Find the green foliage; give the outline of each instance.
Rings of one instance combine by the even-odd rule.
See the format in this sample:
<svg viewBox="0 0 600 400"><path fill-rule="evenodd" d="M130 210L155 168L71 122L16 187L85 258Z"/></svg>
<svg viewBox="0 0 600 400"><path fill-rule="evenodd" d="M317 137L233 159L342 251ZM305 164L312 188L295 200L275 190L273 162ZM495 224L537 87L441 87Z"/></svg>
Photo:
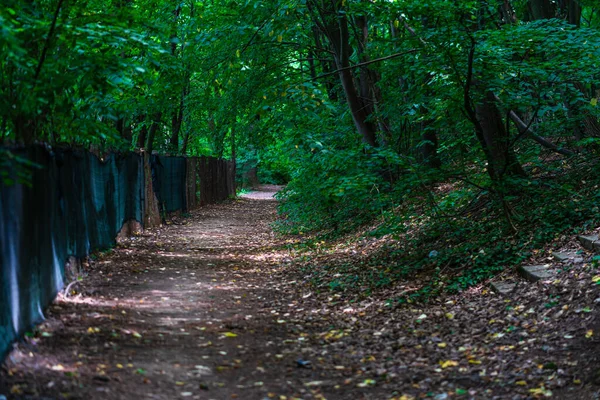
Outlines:
<svg viewBox="0 0 600 400"><path fill-rule="evenodd" d="M316 140L311 145L311 155L308 161L301 164L292 176L292 180L278 196L282 199L281 212L287 217L279 225L284 232L292 232L333 229L340 232L348 231L370 221L376 215L382 212L392 204L390 179L394 173L404 166L401 159L394 153L384 150L371 149L360 146L352 148L331 148Z"/></svg>
<svg viewBox="0 0 600 400"><path fill-rule="evenodd" d="M599 24L594 2L582 1L582 27L570 26L566 9L556 8L553 19L536 19L527 0L509 2L485 1L348 0L341 2L297 0L169 3L157 0L110 1L106 0L32 2L8 0L0 10L0 144L44 142L102 148L155 150L162 153L236 158L239 177L255 166L263 183L289 184L280 195L282 218L277 227L286 233L320 231L338 235L366 224L378 225L374 234L403 236L415 250L398 254L390 276L373 272L372 279L383 285L421 269L433 275L430 293L443 287L458 290L482 280L522 259L525 246L544 242L571 221L586 218L566 200L588 189L577 184L583 170L598 157L600 130L598 102L600 79L595 61L600 55ZM572 159L553 153L532 140L533 135L578 155ZM455 265L466 256L465 273L452 282L446 281L445 265ZM499 174L489 173L504 156L528 175L518 176L506 165L501 165ZM526 133L512 127L511 110L529 127ZM490 94L499 99L482 112L483 99ZM0 172L9 170L10 153L4 153ZM429 259L430 243L438 244L439 256ZM534 218L543 212L552 217L552 224ZM493 114L500 119L490 128L484 122ZM478 214L460 211L483 203ZM575 208L590 211L590 204L582 199ZM492 237L494 245L483 245L484 237ZM13 176L3 172L2 178L9 183ZM333 285L336 289L346 284L342 279ZM523 228L539 225L538 232ZM347 34L336 36L346 26Z"/></svg>

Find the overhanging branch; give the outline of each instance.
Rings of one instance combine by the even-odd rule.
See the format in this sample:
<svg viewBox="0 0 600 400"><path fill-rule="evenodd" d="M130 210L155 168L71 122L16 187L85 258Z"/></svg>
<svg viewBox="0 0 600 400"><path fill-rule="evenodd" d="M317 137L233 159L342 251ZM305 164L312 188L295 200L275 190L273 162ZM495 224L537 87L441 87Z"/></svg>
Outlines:
<svg viewBox="0 0 600 400"><path fill-rule="evenodd" d="M417 49L412 49L405 52L397 53L387 56L360 63L338 69L334 71L324 74L317 76L317 79L325 77L339 73L339 72L351 69L358 68L375 63L395 58L409 54L417 52Z"/></svg>

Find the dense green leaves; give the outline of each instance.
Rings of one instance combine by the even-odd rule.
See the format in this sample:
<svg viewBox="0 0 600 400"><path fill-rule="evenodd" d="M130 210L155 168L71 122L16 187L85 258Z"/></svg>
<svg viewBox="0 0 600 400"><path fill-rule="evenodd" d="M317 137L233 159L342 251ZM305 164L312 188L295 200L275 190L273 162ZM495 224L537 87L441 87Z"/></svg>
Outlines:
<svg viewBox="0 0 600 400"><path fill-rule="evenodd" d="M282 194L285 230L345 229L374 220L396 220L399 206L407 216L417 209L424 221L443 218L447 227L457 214L450 212L487 196L500 230L517 231L529 222L513 210L521 205L523 188L561 187L542 181L550 176L576 175L581 165L597 162L600 128L598 102L600 82L596 61L600 55L599 13L594 2L560 2L475 0L469 1L362 0L192 1L135 0L35 1L11 0L0 8L0 136L1 143L29 143L37 141L152 151L175 154L212 155L238 159L241 175L256 166L264 181L290 184ZM402 221L386 229L386 233L406 229ZM436 192L439 186L448 185L454 189ZM462 230L460 222L448 228Z"/></svg>

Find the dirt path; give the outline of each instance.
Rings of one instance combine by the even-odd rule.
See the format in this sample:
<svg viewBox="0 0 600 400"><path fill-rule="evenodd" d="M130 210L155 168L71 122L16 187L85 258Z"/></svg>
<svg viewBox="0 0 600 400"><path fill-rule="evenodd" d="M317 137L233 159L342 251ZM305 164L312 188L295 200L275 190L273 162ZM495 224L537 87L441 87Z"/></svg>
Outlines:
<svg viewBox="0 0 600 400"><path fill-rule="evenodd" d="M277 187L265 187L241 199L203 208L160 229L147 231L95 259L67 299L61 296L49 310L48 321L14 350L0 372L0 393L11 399L279 399L379 399L392 400L435 399L529 399L553 396L558 399L594 399L599 397L597 364L600 360L599 324L594 308L600 300L597 272L593 263L566 269L555 281L519 287L510 299L483 289L435 300L432 304L392 307L388 301L398 288L371 294L323 290L313 284L315 270L337 274L331 258L341 255L324 252L310 260L305 253L289 253L287 240L274 237L270 225L276 214L276 202L272 196ZM343 257L358 258L359 250Z"/></svg>
<svg viewBox="0 0 600 400"><path fill-rule="evenodd" d="M240 199L196 210L189 218L157 230L151 230L120 245L91 264L81 283L68 298L61 297L50 309L47 322L11 354L0 377L0 394L7 393L9 398L46 399L173 399L177 398L210 399L321 398L321 385L334 386L344 371L313 368L303 357L304 339L320 329L308 322L294 320L295 292L282 293L277 282L271 280L275 266L285 261L286 251L272 251L276 243L270 225L276 214L275 187L264 187ZM338 398L348 398L341 389Z"/></svg>

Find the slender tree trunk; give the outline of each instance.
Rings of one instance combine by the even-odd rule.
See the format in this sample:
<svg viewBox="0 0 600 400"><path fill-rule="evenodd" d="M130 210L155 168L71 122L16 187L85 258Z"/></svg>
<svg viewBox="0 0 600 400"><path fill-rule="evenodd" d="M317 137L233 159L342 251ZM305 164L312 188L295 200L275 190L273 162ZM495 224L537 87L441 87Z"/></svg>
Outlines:
<svg viewBox="0 0 600 400"><path fill-rule="evenodd" d="M185 87L182 91L178 107L173 110L171 114L171 136L169 140L169 150L177 155L179 148L179 135L183 118L183 106L185 94ZM171 42L171 54L173 57L177 57L177 40L178 36L177 31L177 23L182 10L180 3L173 12L173 19L170 38Z"/></svg>
<svg viewBox="0 0 600 400"><path fill-rule="evenodd" d="M182 97L179 107L172 113L171 128L170 146L170 150L176 154L179 152L179 137L183 120L184 108L184 101Z"/></svg>
<svg viewBox="0 0 600 400"><path fill-rule="evenodd" d="M153 146L155 137L160 125L162 117L162 112L157 112L153 117L153 121L148 134L146 145L146 149L147 153L151 155L153 151Z"/></svg>
<svg viewBox="0 0 600 400"><path fill-rule="evenodd" d="M186 132L182 146L181 154L184 156L187 154L187 150L189 142L190 136L190 130L186 128Z"/></svg>
<svg viewBox="0 0 600 400"><path fill-rule="evenodd" d="M481 127L483 139L489 155L488 160L488 168L493 179L500 180L505 176L518 176L525 177L526 175L518 161L510 142L510 138L505 126L504 121L496 103L494 94L489 90L485 95L483 101L476 105L475 110L478 122Z"/></svg>
<svg viewBox="0 0 600 400"><path fill-rule="evenodd" d="M369 119L370 115L360 97L359 92L355 86L353 73L350 68L350 56L353 52L350 43L349 29L347 16L340 2L335 2L327 3L327 8L321 11L323 16L322 25L325 29L325 33L328 37L331 46L334 53L334 57L338 71L339 77L353 121L357 130L361 136L364 142L372 146L377 146L376 135L376 127L372 120Z"/></svg>
<svg viewBox="0 0 600 400"><path fill-rule="evenodd" d="M148 133L148 129L146 125L142 126L142 127L138 136L137 144L136 147L139 148L144 148L146 143Z"/></svg>
<svg viewBox="0 0 600 400"><path fill-rule="evenodd" d="M136 143L136 147L138 148L142 148L145 146L146 138L148 133L148 129L145 123L146 115L144 114L140 115L136 118L136 125L143 124L138 135Z"/></svg>
<svg viewBox="0 0 600 400"><path fill-rule="evenodd" d="M235 130L232 127L230 131L231 139L231 155L232 169L233 169L232 173L233 183L232 181L233 187L233 195L237 194L236 193L235 183L236 179L235 180L237 168L236 159L236 153L237 147Z"/></svg>
<svg viewBox="0 0 600 400"><path fill-rule="evenodd" d="M579 28L581 22L582 8L578 0L563 0L559 1L560 5L561 5L561 9L566 16L568 23L575 26Z"/></svg>

